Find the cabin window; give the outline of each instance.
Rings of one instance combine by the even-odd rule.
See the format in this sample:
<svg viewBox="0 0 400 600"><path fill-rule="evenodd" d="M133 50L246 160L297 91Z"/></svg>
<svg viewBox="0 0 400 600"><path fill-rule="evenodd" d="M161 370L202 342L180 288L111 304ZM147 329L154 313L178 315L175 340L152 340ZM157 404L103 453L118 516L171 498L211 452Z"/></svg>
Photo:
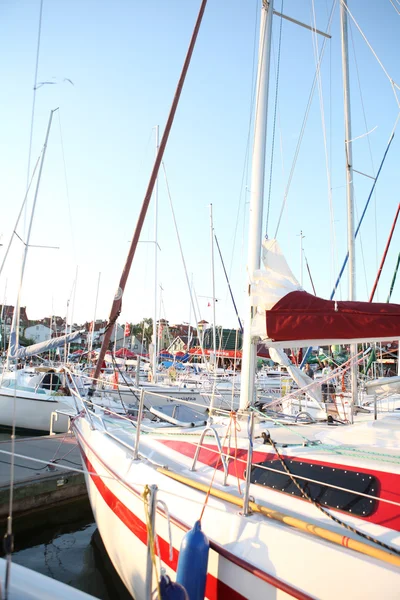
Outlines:
<svg viewBox="0 0 400 600"><path fill-rule="evenodd" d="M61 383L61 380L58 374L50 372L46 374L45 374L42 380L41 386L42 388L47 389L51 391L57 391Z"/></svg>
<svg viewBox="0 0 400 600"><path fill-rule="evenodd" d="M355 493L357 492L374 497L378 497L378 480L373 476L365 472L348 470L329 466L297 461L286 458L285 462L291 473L306 478L296 480L313 500L317 502L323 507L337 509L361 517L368 517L377 509L378 501ZM292 496L302 497L301 493L283 469L281 463L277 458L253 465L250 479L252 483L270 488ZM306 481L307 477L321 483L314 483ZM340 490L329 486L337 486L347 491ZM264 466L275 471L263 469Z"/></svg>

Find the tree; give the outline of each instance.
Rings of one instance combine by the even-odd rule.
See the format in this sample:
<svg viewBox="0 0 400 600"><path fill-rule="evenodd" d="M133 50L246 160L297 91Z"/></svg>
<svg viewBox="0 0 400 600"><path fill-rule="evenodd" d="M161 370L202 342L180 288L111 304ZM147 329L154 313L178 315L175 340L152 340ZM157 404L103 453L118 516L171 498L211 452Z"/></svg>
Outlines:
<svg viewBox="0 0 400 600"><path fill-rule="evenodd" d="M34 339L28 338L23 337L25 336L20 335L19 338L19 342L20 346L26 347L32 345L36 343Z"/></svg>
<svg viewBox="0 0 400 600"><path fill-rule="evenodd" d="M153 322L152 318L145 318L139 323L135 324L131 324L131 334L133 335L141 342L143 341L148 348L152 340L153 330Z"/></svg>

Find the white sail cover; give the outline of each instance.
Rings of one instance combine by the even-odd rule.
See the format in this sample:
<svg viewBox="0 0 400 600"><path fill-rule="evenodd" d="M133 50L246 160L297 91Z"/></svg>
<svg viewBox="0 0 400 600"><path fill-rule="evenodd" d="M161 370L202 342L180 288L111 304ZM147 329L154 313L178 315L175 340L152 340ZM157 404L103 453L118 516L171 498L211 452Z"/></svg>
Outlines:
<svg viewBox="0 0 400 600"><path fill-rule="evenodd" d="M266 239L263 241L262 256L262 268L254 273L251 284L252 305L256 310L253 318L251 327L252 335L264 339L268 338L265 315L266 311L271 309L280 299L292 291L301 291L302 288L290 269L276 239Z"/></svg>

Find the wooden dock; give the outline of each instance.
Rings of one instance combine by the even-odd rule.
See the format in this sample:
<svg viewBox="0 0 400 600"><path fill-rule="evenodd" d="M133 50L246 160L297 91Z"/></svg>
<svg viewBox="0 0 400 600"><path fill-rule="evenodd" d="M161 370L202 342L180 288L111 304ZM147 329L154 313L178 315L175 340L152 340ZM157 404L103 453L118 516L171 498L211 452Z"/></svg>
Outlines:
<svg viewBox="0 0 400 600"><path fill-rule="evenodd" d="M83 474L72 469L82 469L79 449L73 434L59 434L50 436L23 438L15 440L13 499L13 515L20 515L35 509L41 509L64 501L82 498L87 496L86 487ZM11 440L0 442L0 519L7 517L9 510L11 471Z"/></svg>

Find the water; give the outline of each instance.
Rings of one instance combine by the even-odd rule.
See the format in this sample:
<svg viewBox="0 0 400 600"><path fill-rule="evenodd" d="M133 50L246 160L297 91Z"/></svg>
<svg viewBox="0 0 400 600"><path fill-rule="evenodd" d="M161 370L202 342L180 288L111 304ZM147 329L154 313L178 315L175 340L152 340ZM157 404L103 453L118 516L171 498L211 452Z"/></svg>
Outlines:
<svg viewBox="0 0 400 600"><path fill-rule="evenodd" d="M14 519L15 540L13 558L14 562L41 573L79 589L102 600L132 600L108 557L95 524L88 500L66 503L59 507Z"/></svg>
<svg viewBox="0 0 400 600"><path fill-rule="evenodd" d="M57 506L15 517L13 521L14 545L13 562L72 586L102 600L133 600L127 591L109 559L96 526L88 498L81 500L63 503ZM8 428L0 428L0 441L10 440L12 430ZM16 431L16 438L27 437L27 431ZM0 536L5 534L5 524L0 522ZM32 431L29 436L44 435ZM4 556L1 546L0 547L0 556Z"/></svg>

